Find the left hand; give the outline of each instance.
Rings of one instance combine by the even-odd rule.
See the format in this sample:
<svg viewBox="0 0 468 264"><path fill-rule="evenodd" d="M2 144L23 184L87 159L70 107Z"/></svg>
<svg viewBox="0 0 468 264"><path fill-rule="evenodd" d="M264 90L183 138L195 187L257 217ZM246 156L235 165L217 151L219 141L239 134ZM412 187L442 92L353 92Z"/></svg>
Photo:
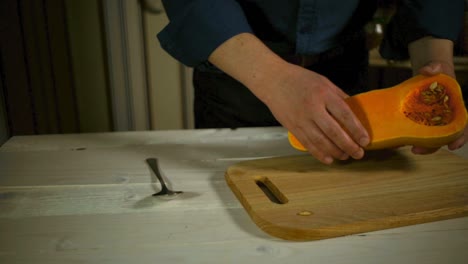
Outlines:
<svg viewBox="0 0 468 264"><path fill-rule="evenodd" d="M433 61L422 67L419 71L420 74L425 75L435 75L441 73L443 73L452 77L455 78L455 73L453 65L449 64L450 63L435 61ZM461 148L468 140L468 126L466 126L464 132L461 137L452 142L448 144L448 149L453 150ZM435 152L440 148L425 148L421 147L413 146L411 151L415 154L430 154Z"/></svg>

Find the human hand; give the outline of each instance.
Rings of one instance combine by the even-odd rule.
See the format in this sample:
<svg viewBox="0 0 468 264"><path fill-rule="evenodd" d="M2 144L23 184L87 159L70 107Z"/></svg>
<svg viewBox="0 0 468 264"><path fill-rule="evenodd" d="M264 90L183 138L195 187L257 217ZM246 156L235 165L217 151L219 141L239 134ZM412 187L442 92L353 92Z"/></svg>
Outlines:
<svg viewBox="0 0 468 264"><path fill-rule="evenodd" d="M309 153L325 164L331 164L334 159L345 160L349 158L360 159L365 155L362 147L369 143L369 136L365 129L344 100L348 96L324 76L289 63L282 75L285 77L279 76L269 89L268 96L264 96L264 101L270 109L277 120L292 133L302 143Z"/></svg>
<svg viewBox="0 0 468 264"><path fill-rule="evenodd" d="M455 78L455 74L453 65L449 63L441 61L433 61L422 67L419 71L419 74L427 75L431 76L436 74L443 73L452 77ZM452 142L447 145L450 150L460 149L468 140L468 126L466 126L464 132L459 138ZM414 146L412 148L412 152L416 154L430 154L435 152L440 148L426 148Z"/></svg>
<svg viewBox="0 0 468 264"><path fill-rule="evenodd" d="M345 160L351 156L356 159L362 158L364 154L363 147L369 143L369 137L365 129L344 100L348 96L326 78L306 69L286 62L267 47L255 35L248 33L242 33L231 38L215 49L209 57L209 61L250 89L258 98L266 104L279 122L292 133L308 150L311 154L323 163L330 164L335 159Z"/></svg>

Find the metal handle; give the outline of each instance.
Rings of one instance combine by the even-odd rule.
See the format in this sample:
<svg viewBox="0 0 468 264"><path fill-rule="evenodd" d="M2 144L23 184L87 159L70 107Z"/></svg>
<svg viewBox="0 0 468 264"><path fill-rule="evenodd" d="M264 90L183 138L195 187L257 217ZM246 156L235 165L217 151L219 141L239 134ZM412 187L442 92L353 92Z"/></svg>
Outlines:
<svg viewBox="0 0 468 264"><path fill-rule="evenodd" d="M155 158L149 158L145 160L149 166L156 176L160 183L162 191L165 192L167 192L168 188L167 187L164 179L160 171L157 159Z"/></svg>

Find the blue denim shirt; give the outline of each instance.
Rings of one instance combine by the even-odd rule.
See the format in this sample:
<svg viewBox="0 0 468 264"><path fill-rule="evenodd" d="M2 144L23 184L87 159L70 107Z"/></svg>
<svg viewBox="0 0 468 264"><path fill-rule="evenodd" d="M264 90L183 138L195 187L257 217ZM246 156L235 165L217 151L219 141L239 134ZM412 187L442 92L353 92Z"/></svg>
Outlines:
<svg viewBox="0 0 468 264"><path fill-rule="evenodd" d="M343 36L364 26L365 22L369 20L375 10L377 0L233 0L162 0L170 22L158 35L161 46L172 56L181 62L189 66L196 66L205 62L214 49L230 38L241 33L254 33L276 52L275 47L282 49L289 49L292 54L318 54L339 44L343 40ZM464 0L402 0L386 31L386 35L381 46L381 54L386 58L403 59L408 57L407 47L408 43L421 37L430 36L447 39L456 40L461 29L464 9Z"/></svg>

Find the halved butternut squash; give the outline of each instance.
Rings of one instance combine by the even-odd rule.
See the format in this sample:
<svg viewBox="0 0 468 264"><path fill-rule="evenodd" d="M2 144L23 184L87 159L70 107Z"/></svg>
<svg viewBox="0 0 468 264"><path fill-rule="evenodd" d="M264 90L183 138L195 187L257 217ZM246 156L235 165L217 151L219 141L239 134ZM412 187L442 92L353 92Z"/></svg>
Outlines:
<svg viewBox="0 0 468 264"><path fill-rule="evenodd" d="M418 75L390 88L374 90L349 97L345 100L355 114L369 133L370 143L365 149L369 150L389 148L406 145L411 145L430 148L443 146L455 140L462 135L468 121L468 116L460 87L456 80L443 74L432 76L426 76ZM295 148L302 151L306 150L293 134L288 133L289 142Z"/></svg>

